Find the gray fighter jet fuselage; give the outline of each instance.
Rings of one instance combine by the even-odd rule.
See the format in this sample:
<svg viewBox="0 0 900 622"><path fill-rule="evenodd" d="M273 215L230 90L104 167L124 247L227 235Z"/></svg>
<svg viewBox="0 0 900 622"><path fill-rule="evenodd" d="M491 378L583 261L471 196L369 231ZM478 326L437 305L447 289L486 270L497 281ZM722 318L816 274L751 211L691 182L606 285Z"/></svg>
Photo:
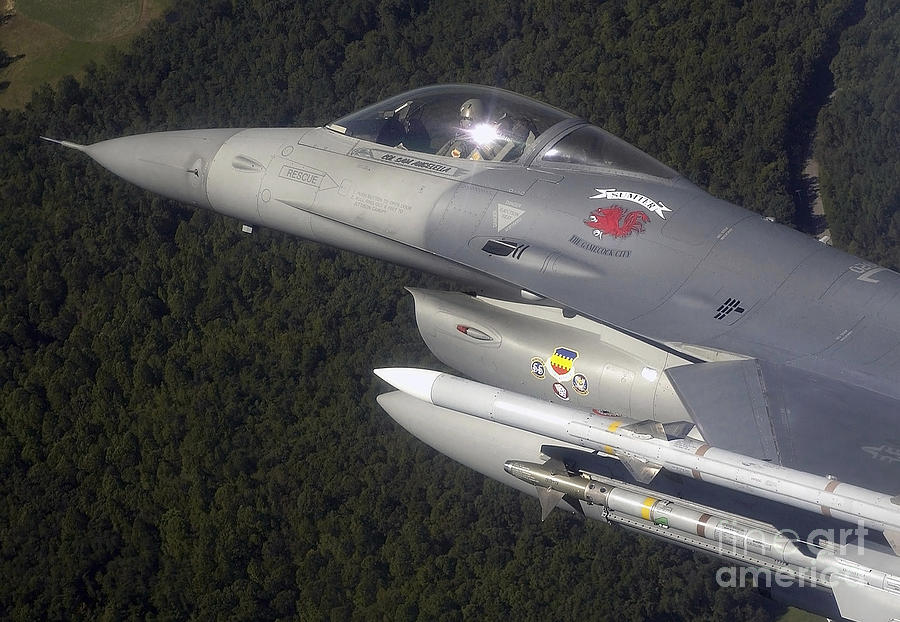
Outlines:
<svg viewBox="0 0 900 622"><path fill-rule="evenodd" d="M556 143L590 125L568 117L542 133L516 163L450 158L372 142L327 128L174 131L116 139L82 148L106 167L136 184L172 198L306 238L459 277L465 272L476 285L498 280L579 313L664 343L685 343L746 355L809 370L898 398L900 390L900 274L849 255L710 195L650 158L637 163L585 159L579 163L547 158ZM450 86L438 93L453 93L457 99L477 93ZM416 100L415 91L398 99Z"/></svg>
<svg viewBox="0 0 900 622"><path fill-rule="evenodd" d="M596 390L587 404L588 386L602 386L613 375L635 396L640 382L658 383L663 370L668 389L653 386L646 411L633 414L662 421L688 416L709 444L895 495L900 491L900 274L852 256L711 195L637 149L581 119L526 98L488 87L449 85L407 92L319 128L189 130L117 138L87 146L69 143L121 177L164 196L293 235L447 276L492 297L562 308L564 318L543 324L548 334L574 315L620 332L623 353L648 348L669 357L670 363L601 364L590 369L590 353L614 342L598 338L591 348L572 343L574 332L559 337L555 352L537 351L502 361L477 350L492 383L562 402L603 406ZM446 341L449 359L463 360L450 350L476 348L506 326L488 313L477 326L462 319L454 325L474 343ZM554 394L540 395L527 381L539 382L556 362ZM497 465L471 465L501 480L503 460L529 457L499 456ZM680 407L671 413L664 392L675 390ZM521 364L525 381L500 370ZM527 335L505 340L529 344ZM442 340L436 328L429 346Z"/></svg>

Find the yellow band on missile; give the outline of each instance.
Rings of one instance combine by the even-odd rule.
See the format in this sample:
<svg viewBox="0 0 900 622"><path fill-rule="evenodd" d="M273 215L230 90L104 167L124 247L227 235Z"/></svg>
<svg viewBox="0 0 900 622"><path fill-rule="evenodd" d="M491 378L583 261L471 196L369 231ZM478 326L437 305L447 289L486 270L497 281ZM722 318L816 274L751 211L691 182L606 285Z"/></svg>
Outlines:
<svg viewBox="0 0 900 622"><path fill-rule="evenodd" d="M647 496L643 502L642 506L641 515L643 519L650 521L650 513L652 506L656 503L657 499Z"/></svg>
<svg viewBox="0 0 900 622"><path fill-rule="evenodd" d="M611 423L607 430L610 432L615 432L621 424L621 421L614 421L616 422Z"/></svg>
<svg viewBox="0 0 900 622"><path fill-rule="evenodd" d="M608 445L604 445L604 449L605 453L612 455L615 455L615 451L614 448Z"/></svg>

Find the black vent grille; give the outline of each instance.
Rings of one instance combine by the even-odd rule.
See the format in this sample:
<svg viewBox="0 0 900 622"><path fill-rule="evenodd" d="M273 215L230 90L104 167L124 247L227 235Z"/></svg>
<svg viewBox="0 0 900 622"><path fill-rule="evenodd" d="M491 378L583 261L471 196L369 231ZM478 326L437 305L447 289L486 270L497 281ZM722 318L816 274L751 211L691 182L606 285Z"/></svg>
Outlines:
<svg viewBox="0 0 900 622"><path fill-rule="evenodd" d="M717 308L714 317L718 320L724 319L732 313L734 312L742 314L746 310L741 306L741 301L734 298L728 298L724 303Z"/></svg>
<svg viewBox="0 0 900 622"><path fill-rule="evenodd" d="M518 244L503 240L488 240L482 248L483 251L496 256L511 256L516 259L520 259L525 250L530 246L526 244Z"/></svg>

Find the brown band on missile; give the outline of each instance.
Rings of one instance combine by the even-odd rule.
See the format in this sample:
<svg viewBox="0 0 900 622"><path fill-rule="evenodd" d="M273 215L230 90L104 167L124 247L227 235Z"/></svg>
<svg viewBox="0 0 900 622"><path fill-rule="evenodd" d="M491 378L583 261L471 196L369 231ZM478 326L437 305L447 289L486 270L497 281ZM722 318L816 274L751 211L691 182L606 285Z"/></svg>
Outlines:
<svg viewBox="0 0 900 622"><path fill-rule="evenodd" d="M707 513L703 513L698 519L697 530L697 535L701 537L706 538L706 524L713 516Z"/></svg>
<svg viewBox="0 0 900 622"><path fill-rule="evenodd" d="M695 451L695 455L700 456L704 456L705 454L712 447L708 444L704 443Z"/></svg>
<svg viewBox="0 0 900 622"><path fill-rule="evenodd" d="M831 480L826 486L824 490L829 493L833 493L836 488L840 483L839 481L835 480Z"/></svg>
<svg viewBox="0 0 900 622"><path fill-rule="evenodd" d="M824 516L831 518L832 516L831 512L831 508L828 507L823 505L824 506L820 506L821 511Z"/></svg>
<svg viewBox="0 0 900 622"><path fill-rule="evenodd" d="M701 480L701 474L698 470L694 469L691 469L691 473L693 478L699 480Z"/></svg>

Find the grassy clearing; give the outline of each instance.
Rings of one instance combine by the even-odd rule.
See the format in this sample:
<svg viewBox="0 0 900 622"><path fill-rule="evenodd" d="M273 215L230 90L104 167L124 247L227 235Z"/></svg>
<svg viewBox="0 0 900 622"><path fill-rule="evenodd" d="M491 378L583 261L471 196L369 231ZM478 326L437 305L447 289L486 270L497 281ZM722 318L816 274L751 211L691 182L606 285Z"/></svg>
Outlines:
<svg viewBox="0 0 900 622"><path fill-rule="evenodd" d="M9 83L5 88L0 89L0 108L20 108L30 99L33 89L45 83L55 84L63 75L81 76L85 65L92 60L101 62L107 51L115 47L124 47L152 20L161 16L174 4L174 0L16 0L16 14L6 23L0 26L0 47L13 57L25 55L0 71L0 84Z"/></svg>
<svg viewBox="0 0 900 622"><path fill-rule="evenodd" d="M776 622L826 622L825 618L791 607L789 607L788 612L779 618Z"/></svg>
<svg viewBox="0 0 900 622"><path fill-rule="evenodd" d="M123 36L138 26L141 16L143 1L139 0L16 0L16 9L19 15L54 27L70 38L77 41L105 41Z"/></svg>

